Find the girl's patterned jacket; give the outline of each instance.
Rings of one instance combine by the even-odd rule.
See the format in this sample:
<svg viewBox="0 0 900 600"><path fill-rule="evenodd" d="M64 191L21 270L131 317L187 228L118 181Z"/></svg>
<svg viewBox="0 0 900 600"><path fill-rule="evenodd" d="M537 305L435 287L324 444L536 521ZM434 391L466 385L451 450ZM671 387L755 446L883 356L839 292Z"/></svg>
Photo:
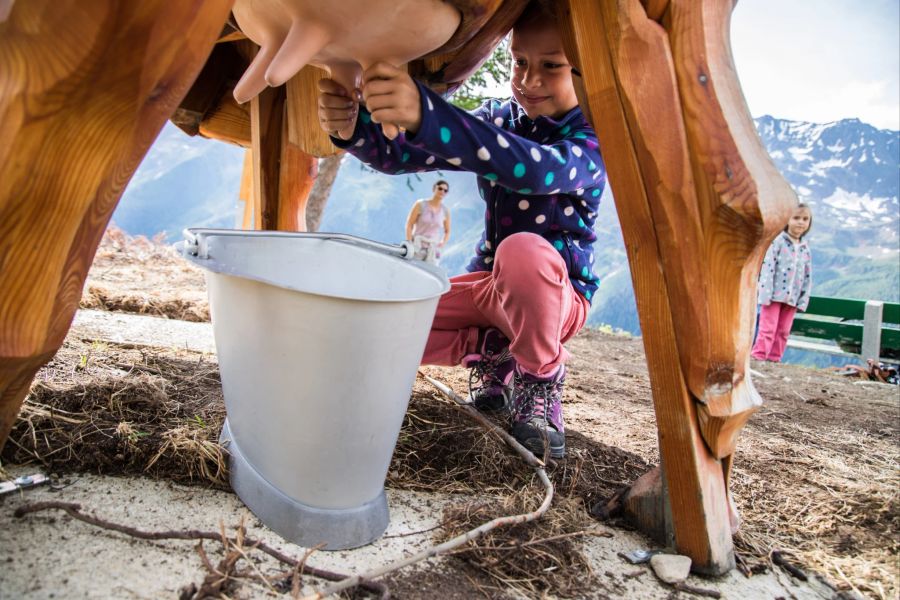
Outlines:
<svg viewBox="0 0 900 600"><path fill-rule="evenodd" d="M805 311L809 303L811 286L811 254L807 242L803 240L795 243L786 232L782 232L775 239L767 251L760 274L758 288L758 304L767 305L774 301L797 307L801 311Z"/></svg>
<svg viewBox="0 0 900 600"><path fill-rule="evenodd" d="M557 121L547 116L532 121L514 100L489 100L470 114L453 106L417 81L422 101L422 125L415 135L401 135L392 141L385 138L366 110L361 106L355 132L349 141L332 138L333 142L382 172L396 174L436 169L468 171L476 173L479 192L486 204L485 231L476 247L476 255L467 267L468 271L491 271L495 248L512 233L529 232L541 235L555 247L565 261L574 288L590 301L597 290L598 280L592 269L594 258L592 245L596 238L593 227L606 178L596 135L578 106Z"/></svg>

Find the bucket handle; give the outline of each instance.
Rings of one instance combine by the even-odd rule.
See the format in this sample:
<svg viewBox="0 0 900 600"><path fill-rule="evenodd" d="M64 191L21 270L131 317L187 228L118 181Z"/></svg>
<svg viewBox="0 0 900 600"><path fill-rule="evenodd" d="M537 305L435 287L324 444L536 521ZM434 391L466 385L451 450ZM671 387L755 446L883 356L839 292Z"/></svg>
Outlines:
<svg viewBox="0 0 900 600"><path fill-rule="evenodd" d="M414 258L414 248L412 242L405 240L398 245L379 242L341 233L308 232L260 231L202 228L183 229L184 242L181 248L182 255L195 257L201 259L208 259L208 248L205 242L206 237L250 236L255 237L279 237L283 238L298 237L337 241L373 249L409 260Z"/></svg>

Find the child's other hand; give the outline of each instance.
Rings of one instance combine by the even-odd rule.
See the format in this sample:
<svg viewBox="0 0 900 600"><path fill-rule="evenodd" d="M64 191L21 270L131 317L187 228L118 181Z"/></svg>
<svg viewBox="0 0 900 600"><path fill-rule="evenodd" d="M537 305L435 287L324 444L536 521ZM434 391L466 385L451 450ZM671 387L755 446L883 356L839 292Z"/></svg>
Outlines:
<svg viewBox="0 0 900 600"><path fill-rule="evenodd" d="M410 76L403 70L384 62L377 62L363 72L363 97L374 122L382 124L384 135L392 140L399 134L398 127L413 133L417 132L421 124L422 116L419 90Z"/></svg>
<svg viewBox="0 0 900 600"><path fill-rule="evenodd" d="M318 98L318 114L320 126L329 134L348 141L353 133L358 115L359 102L351 97L345 88L332 79L321 79L318 84L320 92ZM360 91L354 90L354 95L358 97Z"/></svg>

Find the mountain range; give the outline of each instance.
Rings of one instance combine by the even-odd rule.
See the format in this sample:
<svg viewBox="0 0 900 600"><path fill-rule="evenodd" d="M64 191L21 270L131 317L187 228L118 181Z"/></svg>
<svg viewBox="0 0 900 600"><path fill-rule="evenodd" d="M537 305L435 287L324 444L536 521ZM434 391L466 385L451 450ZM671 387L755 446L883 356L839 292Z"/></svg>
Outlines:
<svg viewBox="0 0 900 600"><path fill-rule="evenodd" d="M813 252L814 295L900 301L900 139L898 131L880 130L852 118L822 125L763 116L755 120L758 132L773 161L801 199L813 209L813 226L808 238ZM130 183L113 217L114 222L129 234L152 236L164 231L170 241L177 241L185 227L234 227L240 213L237 200L243 157L241 148L185 135L167 124ZM472 173L446 172L389 176L377 173L350 156L344 158L325 211L320 230L349 233L385 242L402 241L407 213L414 200L430 196L432 184L438 177L448 180L451 189L446 201L452 216L452 235L441 264L450 275L463 272L483 227L483 208ZM596 268L602 281L589 318L591 324L604 323L636 334L639 330L626 255L611 193L606 189L597 221Z"/></svg>

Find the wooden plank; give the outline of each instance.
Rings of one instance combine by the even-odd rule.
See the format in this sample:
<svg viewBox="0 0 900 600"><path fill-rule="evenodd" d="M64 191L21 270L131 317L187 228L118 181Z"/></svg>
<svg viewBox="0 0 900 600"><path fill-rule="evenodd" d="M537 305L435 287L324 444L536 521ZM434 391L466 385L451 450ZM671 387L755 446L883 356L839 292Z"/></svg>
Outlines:
<svg viewBox="0 0 900 600"><path fill-rule="evenodd" d="M896 355L900 349L900 330L891 328L882 328L880 340L881 351L882 355Z"/></svg>
<svg viewBox="0 0 900 600"><path fill-rule="evenodd" d="M809 338L830 340L840 345L843 350L854 354L860 354L863 339L864 325L859 323L846 323L813 319L802 315L796 315L790 334ZM880 331L880 353L889 357L888 351L896 352L900 347L900 330L886 327L882 327Z"/></svg>
<svg viewBox="0 0 900 600"><path fill-rule="evenodd" d="M234 54L228 46L216 45L197 78L183 99L170 118L171 122L177 126L188 135L193 136L198 135L200 123L206 115L217 103L224 90L229 71L227 62Z"/></svg>
<svg viewBox="0 0 900 600"><path fill-rule="evenodd" d="M266 88L258 95L251 100L251 145L252 155L254 211L254 228L258 230L272 230L277 229L280 174L279 163L282 153L282 149L285 90L284 85L276 88Z"/></svg>
<svg viewBox="0 0 900 600"><path fill-rule="evenodd" d="M0 22L0 254L3 266L0 270L0 447L5 441L35 370L56 351L69 329L97 245L126 184L155 138L202 68L230 11L230 0L215 0L122 2L113 0L79 1L32 0L14 3L8 18Z"/></svg>
<svg viewBox="0 0 900 600"><path fill-rule="evenodd" d="M613 67L608 32L610 28L597 0L568 0L561 26L568 57L581 69L584 97L584 107L593 117L615 197L628 253L649 368L653 399L659 428L660 450L670 497L676 546L680 552L691 557L697 570L710 573L724 573L734 566L731 535L727 514L727 496L721 464L708 451L699 433L695 405L682 376L666 284L659 267L661 260L652 221L651 211ZM607 14L616 8L612 3L604 2Z"/></svg>
<svg viewBox="0 0 900 600"><path fill-rule="evenodd" d="M340 151L331 143L329 135L319 126L317 109L318 87L318 81L329 77L328 73L324 70L311 65L307 65L286 83L287 92L286 105L288 140L301 151L315 157L328 157Z"/></svg>
<svg viewBox="0 0 900 600"><path fill-rule="evenodd" d="M222 92L215 107L206 113L198 128L199 134L205 138L219 140L246 148L250 147L252 143L250 120L250 106L238 104L231 93L232 87L228 86Z"/></svg>
<svg viewBox="0 0 900 600"><path fill-rule="evenodd" d="M866 300L842 298L811 296L810 301L805 314L837 317L850 320L864 320ZM900 304L884 302L883 306L882 319L884 323L900 324Z"/></svg>
<svg viewBox="0 0 900 600"><path fill-rule="evenodd" d="M791 333L805 337L820 339L832 340L838 343L860 346L863 336L863 325L811 319L799 314L795 318L792 326Z"/></svg>
<svg viewBox="0 0 900 600"><path fill-rule="evenodd" d="M838 317L845 319L861 320L864 318L865 300L811 296L807 309L804 314Z"/></svg>
<svg viewBox="0 0 900 600"><path fill-rule="evenodd" d="M900 324L900 303L893 303L885 302L883 308L882 318L884 323Z"/></svg>

